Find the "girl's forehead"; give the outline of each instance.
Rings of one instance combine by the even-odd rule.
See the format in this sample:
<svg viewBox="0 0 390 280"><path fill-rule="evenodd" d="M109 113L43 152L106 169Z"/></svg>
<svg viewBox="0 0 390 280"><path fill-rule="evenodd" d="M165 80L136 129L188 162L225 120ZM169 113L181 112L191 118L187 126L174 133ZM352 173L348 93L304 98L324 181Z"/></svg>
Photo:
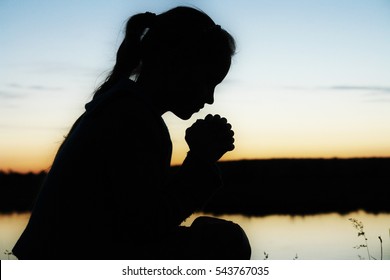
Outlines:
<svg viewBox="0 0 390 280"><path fill-rule="evenodd" d="M217 85L222 82L229 70L229 67L225 65L209 63L199 63L196 65L190 65L178 73L182 77L178 79L183 79L189 81L200 83L205 83L215 85Z"/></svg>

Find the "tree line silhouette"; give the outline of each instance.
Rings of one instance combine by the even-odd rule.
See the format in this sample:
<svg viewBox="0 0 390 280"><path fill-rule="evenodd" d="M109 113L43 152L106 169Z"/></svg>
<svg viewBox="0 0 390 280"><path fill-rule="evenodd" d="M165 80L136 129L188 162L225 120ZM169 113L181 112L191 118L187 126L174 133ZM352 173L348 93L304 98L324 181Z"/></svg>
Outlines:
<svg viewBox="0 0 390 280"><path fill-rule="evenodd" d="M357 210L363 210L373 213L385 212L390 214L390 158L368 158L336 159L280 159L229 161L218 163L225 185L201 211L214 214L238 214L258 216L272 214L281 214L300 215L332 212L345 213ZM46 172L24 174L15 172L8 172L0 171L0 212L23 212L31 210L41 184L45 177ZM178 170L179 166L172 166L172 175Z"/></svg>

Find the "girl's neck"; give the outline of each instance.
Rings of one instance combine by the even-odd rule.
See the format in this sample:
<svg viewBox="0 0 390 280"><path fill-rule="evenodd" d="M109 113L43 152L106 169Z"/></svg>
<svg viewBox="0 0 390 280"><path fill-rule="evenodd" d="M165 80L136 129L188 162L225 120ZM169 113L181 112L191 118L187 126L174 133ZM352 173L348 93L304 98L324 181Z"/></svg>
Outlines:
<svg viewBox="0 0 390 280"><path fill-rule="evenodd" d="M141 88L142 92L142 94L144 97L153 108L153 110L157 112L161 116L168 111L166 108L164 97L165 95L163 92L159 91L157 85L156 87L156 83L149 79L147 79L143 76L140 75L136 80L136 84Z"/></svg>

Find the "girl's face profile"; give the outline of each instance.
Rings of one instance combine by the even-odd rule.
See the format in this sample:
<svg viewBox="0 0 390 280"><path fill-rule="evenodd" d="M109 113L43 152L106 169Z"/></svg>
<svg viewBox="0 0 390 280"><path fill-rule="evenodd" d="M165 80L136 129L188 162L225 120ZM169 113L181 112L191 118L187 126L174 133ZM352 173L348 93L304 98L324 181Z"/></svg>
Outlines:
<svg viewBox="0 0 390 280"><path fill-rule="evenodd" d="M221 64L221 60L214 60L205 62L195 61L191 63L180 64L172 70L173 72L168 79L169 79L169 86L168 93L170 96L170 111L183 120L187 120L195 113L199 111L207 104L213 104L215 87L224 79L230 68L230 58L229 63L225 62Z"/></svg>

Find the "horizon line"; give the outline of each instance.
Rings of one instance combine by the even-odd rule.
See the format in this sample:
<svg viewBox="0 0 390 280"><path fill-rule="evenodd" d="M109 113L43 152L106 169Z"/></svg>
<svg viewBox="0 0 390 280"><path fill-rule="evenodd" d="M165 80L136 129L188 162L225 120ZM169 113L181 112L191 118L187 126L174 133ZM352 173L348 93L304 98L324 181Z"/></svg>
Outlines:
<svg viewBox="0 0 390 280"><path fill-rule="evenodd" d="M339 157L335 156L333 157L281 157L259 158L250 158L232 159L220 160L216 163L240 162L247 161L255 161L288 160L349 160L372 159L390 159L390 156L366 156L344 157ZM50 170L50 168L42 169L34 171L32 170L26 171L22 171L10 168L8 169L0 169L0 173L5 174L33 174L48 173ZM182 164L171 164L171 167L180 167Z"/></svg>

